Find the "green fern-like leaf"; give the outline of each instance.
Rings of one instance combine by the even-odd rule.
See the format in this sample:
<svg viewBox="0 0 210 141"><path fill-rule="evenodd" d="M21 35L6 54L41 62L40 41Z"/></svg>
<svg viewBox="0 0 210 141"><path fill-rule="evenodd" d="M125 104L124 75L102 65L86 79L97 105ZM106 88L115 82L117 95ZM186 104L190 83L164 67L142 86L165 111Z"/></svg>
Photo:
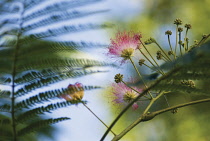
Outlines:
<svg viewBox="0 0 210 141"><path fill-rule="evenodd" d="M69 101L64 101L66 102L58 102L54 104L50 104L46 106L42 106L37 108L35 108L26 112L22 114L17 117L17 122L22 122L33 119L34 117L40 115L38 114L43 114L47 112L49 113L54 110L65 107L81 103L83 101L77 101L73 102Z"/></svg>
<svg viewBox="0 0 210 141"><path fill-rule="evenodd" d="M11 108L12 107L8 104L2 104L4 105L0 105L0 112L10 112Z"/></svg>
<svg viewBox="0 0 210 141"><path fill-rule="evenodd" d="M0 125L11 124L11 123L10 119L0 119Z"/></svg>
<svg viewBox="0 0 210 141"><path fill-rule="evenodd" d="M49 133L53 128L51 127L44 131L40 128L45 126L69 119L66 117L54 119L43 120L45 117L45 113L61 108L72 105L80 104L84 100L67 102L54 102L62 95L69 94L80 91L92 90L100 88L99 86L84 86L80 88L64 88L53 90L45 90L45 87L58 82L71 78L76 78L101 72L107 72L103 70L96 70L100 67L109 66L113 67L114 65L106 62L88 59L82 56L81 58L75 57L79 51L83 51L87 48L105 47L107 44L82 41L75 41L71 39L68 41L57 41L51 38L52 37L70 33L83 32L89 30L108 28L113 25L94 23L80 23L76 24L72 23L65 24L66 21L70 22L75 19L91 16L104 13L108 11L103 9L99 10L89 9L91 10L82 10L82 6L86 6L103 1L101 0L91 0L61 1L33 0L18 1L14 0L2 0L0 3L0 10L1 16L0 27L1 31L0 35L1 39L0 44L0 85L6 86L4 90L1 87L0 96L1 103L0 106L0 141L11 140L19 140L24 141L33 140L37 140L36 134L33 135L28 133L36 131L37 134L43 134L52 137L51 133ZM38 87L41 92L36 92L39 94L35 94ZM7 119L11 122L7 125ZM72 8L78 8L76 10ZM49 26L57 24L55 26Z"/></svg>
<svg viewBox="0 0 210 141"><path fill-rule="evenodd" d="M22 28L24 29L22 30L27 31L37 28L51 24L65 20L69 20L77 18L79 18L95 14L103 13L109 11L107 10L99 10L97 11L93 11L89 12L83 11L79 11L65 12L64 14L64 12L57 14L55 14L43 20L37 22L33 24L29 25L25 27Z"/></svg>
<svg viewBox="0 0 210 141"><path fill-rule="evenodd" d="M18 103L16 105L17 108L28 108L35 105L36 104L42 103L50 100L50 99L58 97L64 94L69 94L81 91L87 90L91 90L101 88L97 86L84 86L82 87L77 87L62 89L58 89L50 91L47 91L43 93L39 93L38 95L33 96Z"/></svg>
<svg viewBox="0 0 210 141"><path fill-rule="evenodd" d="M20 130L18 133L19 136L24 136L22 135L26 134L39 130L39 129L49 125L52 124L53 124L63 121L71 119L67 117L60 117L62 118L50 119L44 120L33 123L26 127Z"/></svg>

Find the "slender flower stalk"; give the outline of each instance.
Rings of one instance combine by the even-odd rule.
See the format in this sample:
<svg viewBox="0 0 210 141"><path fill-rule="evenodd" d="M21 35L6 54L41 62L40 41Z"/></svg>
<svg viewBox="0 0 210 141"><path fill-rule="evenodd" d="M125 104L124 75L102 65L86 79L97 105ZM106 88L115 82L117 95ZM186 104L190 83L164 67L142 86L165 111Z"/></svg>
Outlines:
<svg viewBox="0 0 210 141"><path fill-rule="evenodd" d="M160 67L152 56L150 56L157 65L157 66L142 52L140 48L139 50L144 57L151 63L154 68L156 68L156 69L160 74L164 75L164 73L160 68Z"/></svg>
<svg viewBox="0 0 210 141"><path fill-rule="evenodd" d="M137 93L139 94L137 95L141 94L141 90L142 92L141 88L140 90L134 88L130 86L129 85L129 84L122 80L121 82L125 84L127 87L131 89ZM144 97L148 100L152 99L151 98L146 96L145 94Z"/></svg>
<svg viewBox="0 0 210 141"><path fill-rule="evenodd" d="M157 45L167 58L168 61L173 61L171 59L167 54L157 42L155 41L156 46Z"/></svg>
<svg viewBox="0 0 210 141"><path fill-rule="evenodd" d="M89 111L101 122L104 126L108 128L108 127L96 114L84 103L83 102L84 107L86 107L88 111ZM112 132L112 133L115 137L116 135L111 129L110 132Z"/></svg>
<svg viewBox="0 0 210 141"><path fill-rule="evenodd" d="M144 63L143 64L143 65L154 71L158 72L158 71L148 65Z"/></svg>
<svg viewBox="0 0 210 141"><path fill-rule="evenodd" d="M175 60L175 55L173 51L170 39L170 35L172 35L172 32L169 30L164 33L166 34L168 38L168 42L170 47L171 52L173 55Z"/></svg>
<svg viewBox="0 0 210 141"><path fill-rule="evenodd" d="M176 39L175 52L175 58L176 56L176 52L178 44L178 31L179 25L183 24L182 23L182 20L178 18L176 19L175 19L174 23L176 26Z"/></svg>
<svg viewBox="0 0 210 141"><path fill-rule="evenodd" d="M176 58L176 53L178 42L178 24L176 27L176 39L175 52L174 50L175 54L175 60Z"/></svg>
<svg viewBox="0 0 210 141"><path fill-rule="evenodd" d="M166 56L162 55L162 53L156 57L158 58L160 61L161 59L165 61L165 62L169 61L167 57L166 59ZM160 58L157 57L162 57Z"/></svg>
<svg viewBox="0 0 210 141"><path fill-rule="evenodd" d="M159 68L161 67L159 65L150 53L146 47L142 42L140 39L140 41L142 45L149 55L153 61L154 61L156 65L153 64L147 56L146 58L146 55L142 52L140 48L139 47L139 51L143 54L141 55L145 55L144 56L154 67ZM161 69L159 72L161 71L162 73L161 72L162 76L164 73Z"/></svg>
<svg viewBox="0 0 210 141"><path fill-rule="evenodd" d="M186 31L184 41L184 47L186 53L188 50L188 42L187 38L188 30L192 28L191 24L185 24L185 28L187 28Z"/></svg>
<svg viewBox="0 0 210 141"><path fill-rule="evenodd" d="M143 77L142 76L136 66L132 59L133 58L129 58L133 66L137 73L140 78L140 81L141 79L143 83L146 89L147 88L148 88L145 82L144 81ZM150 91L149 90L149 94L152 99L153 97Z"/></svg>
<svg viewBox="0 0 210 141"><path fill-rule="evenodd" d="M180 53L181 57L183 55L182 50L182 44L181 37L181 33L179 31L179 43Z"/></svg>
<svg viewBox="0 0 210 141"><path fill-rule="evenodd" d="M181 33L183 30L184 29L179 27L178 29L179 35L178 34L179 38L179 41L178 41L180 49L180 53L182 57L183 54L182 53L182 44L181 37Z"/></svg>

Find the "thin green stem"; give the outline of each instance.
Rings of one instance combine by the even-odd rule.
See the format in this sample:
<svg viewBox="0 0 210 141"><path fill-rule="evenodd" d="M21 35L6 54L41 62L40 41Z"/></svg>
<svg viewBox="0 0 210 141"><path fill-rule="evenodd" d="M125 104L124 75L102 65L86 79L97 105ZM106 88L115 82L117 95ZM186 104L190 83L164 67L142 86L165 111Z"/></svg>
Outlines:
<svg viewBox="0 0 210 141"><path fill-rule="evenodd" d="M152 99L149 104L144 111L143 114L146 114L149 110L153 104L156 100L157 99Z"/></svg>
<svg viewBox="0 0 210 141"><path fill-rule="evenodd" d="M166 63L168 60L163 54L161 59L165 61Z"/></svg>
<svg viewBox="0 0 210 141"><path fill-rule="evenodd" d="M146 47L144 47L154 62L155 62L155 64L153 62L151 62L151 60L141 51L141 49L138 50L141 52L142 55L155 67L159 73L161 73L162 75L164 75L164 72L160 69L160 67L157 62L155 61L155 59L152 57L152 55L148 52L148 50L146 49ZM157 64L155 65L155 64ZM143 45L144 46L144 45ZM157 65L157 66L156 65Z"/></svg>
<svg viewBox="0 0 210 141"><path fill-rule="evenodd" d="M151 61L139 48L139 50L144 57L150 62L153 66L154 67L158 70L157 71L163 75L164 75L164 72L158 68L161 68L158 66L157 68L156 64L155 66L153 62L151 62Z"/></svg>
<svg viewBox="0 0 210 141"><path fill-rule="evenodd" d="M155 40L155 43L164 54L167 58L168 61L173 61L171 59L167 54L157 42Z"/></svg>
<svg viewBox="0 0 210 141"><path fill-rule="evenodd" d="M199 47L203 42L204 44L205 40L207 40L209 38L210 34L206 35L208 36L202 38L200 42L198 43L197 47Z"/></svg>
<svg viewBox="0 0 210 141"><path fill-rule="evenodd" d="M182 55L182 50L181 47L182 49L181 40L181 32L179 32L179 41L180 53L182 57L183 53Z"/></svg>
<svg viewBox="0 0 210 141"><path fill-rule="evenodd" d="M170 104L169 103L166 95L164 95L164 97L168 106L169 108L170 106Z"/></svg>
<svg viewBox="0 0 210 141"><path fill-rule="evenodd" d="M108 127L95 113L84 103L81 103L95 116L105 127L106 125L107 129ZM116 136L116 135L111 129L110 131L114 134L112 135Z"/></svg>
<svg viewBox="0 0 210 141"><path fill-rule="evenodd" d="M187 42L187 38L188 28L186 30L184 41L184 47L186 53L188 50Z"/></svg>
<svg viewBox="0 0 210 141"><path fill-rule="evenodd" d="M175 53L173 51L172 46L170 40L170 35L168 35L168 40L171 52L173 53L174 58L175 60Z"/></svg>
<svg viewBox="0 0 210 141"><path fill-rule="evenodd" d="M139 94L141 94L141 93L130 86L125 82L122 80L122 84L123 83L128 87L134 91ZM150 98L145 95L144 97L148 99L152 99Z"/></svg>
<svg viewBox="0 0 210 141"><path fill-rule="evenodd" d="M146 89L147 88L148 88L145 82L144 81L143 77L142 76L136 66L131 57L129 58L133 66L137 73L140 78L140 81L141 79L144 85ZM152 94L149 92L150 97L153 98Z"/></svg>
<svg viewBox="0 0 210 141"><path fill-rule="evenodd" d="M176 53L178 41L178 24L176 27L176 39L175 52L174 50L175 56L175 60L176 58Z"/></svg>
<svg viewBox="0 0 210 141"><path fill-rule="evenodd" d="M192 105L206 102L210 102L210 98L205 99L199 100L198 100L185 103L177 105L163 109L155 112L150 113L155 115L153 116L157 116L158 115L172 110L175 109L183 107Z"/></svg>
<svg viewBox="0 0 210 141"><path fill-rule="evenodd" d="M13 58L12 71L12 84L11 89L12 87L11 98L11 111L12 125L13 137L13 141L17 141L17 131L16 126L17 122L16 124L15 114L16 110L15 112L15 78L17 73L16 71L18 70L16 70L18 58L18 52L20 45L19 47L19 42L22 32L22 26L23 22L22 19L24 12L24 1L22 4L22 8L23 8L21 13L20 15L19 30L17 36L14 52Z"/></svg>
<svg viewBox="0 0 210 141"><path fill-rule="evenodd" d="M190 41L186 40L186 48L187 52L189 48L189 42Z"/></svg>
<svg viewBox="0 0 210 141"><path fill-rule="evenodd" d="M142 64L144 65L150 69L154 71L158 72L160 71L156 70L148 65L144 63Z"/></svg>

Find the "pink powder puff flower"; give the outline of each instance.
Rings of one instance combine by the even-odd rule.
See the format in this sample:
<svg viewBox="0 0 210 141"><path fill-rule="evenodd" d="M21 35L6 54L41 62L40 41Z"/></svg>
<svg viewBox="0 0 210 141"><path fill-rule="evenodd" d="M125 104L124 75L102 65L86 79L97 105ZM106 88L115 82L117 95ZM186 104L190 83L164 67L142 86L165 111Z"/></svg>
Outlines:
<svg viewBox="0 0 210 141"><path fill-rule="evenodd" d="M114 95L114 99L113 102L117 104L121 104L126 105L129 103L139 95L139 94L128 87L125 84L121 83L113 83L112 86L112 91ZM132 107L135 111L138 107L138 104L135 102L132 106ZM142 92L142 89L134 88L135 89L140 92Z"/></svg>
<svg viewBox="0 0 210 141"><path fill-rule="evenodd" d="M108 48L109 50L108 54L113 56L116 57L121 57L123 58L122 62L124 62L132 56L134 52L134 50L138 49L140 44L140 38L142 38L141 34L137 33L129 32L118 32L116 35L115 39L111 39L111 43Z"/></svg>
<svg viewBox="0 0 210 141"><path fill-rule="evenodd" d="M83 85L82 84L77 82L77 84L76 82L73 86L73 84L69 84L68 87L69 90L73 92L69 93L67 93L60 96L60 97L65 99L66 101L70 101L81 100L83 98L84 94L84 90L79 90L82 89Z"/></svg>

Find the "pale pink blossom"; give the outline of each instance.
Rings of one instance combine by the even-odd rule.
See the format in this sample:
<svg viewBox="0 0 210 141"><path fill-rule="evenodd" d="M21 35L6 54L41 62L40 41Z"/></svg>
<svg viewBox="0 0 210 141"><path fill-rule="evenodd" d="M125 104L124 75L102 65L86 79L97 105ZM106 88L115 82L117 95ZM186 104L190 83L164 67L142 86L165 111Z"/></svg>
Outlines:
<svg viewBox="0 0 210 141"><path fill-rule="evenodd" d="M136 49L138 49L140 42L141 34L132 32L118 32L115 37L114 40L112 37L111 42L111 43L108 48L109 50L108 55L111 55L113 57L121 57L123 58L122 62L126 62L124 61L130 58L128 57L131 57Z"/></svg>
<svg viewBox="0 0 210 141"><path fill-rule="evenodd" d="M66 93L61 95L60 97L65 99L67 101L81 100L83 98L84 94L84 90L81 90L83 86L82 84L77 82L77 84L76 82L73 86L73 84L69 84L67 88L71 90L73 92L69 93Z"/></svg>
<svg viewBox="0 0 210 141"><path fill-rule="evenodd" d="M117 104L121 104L126 105L129 103L139 95L138 93L128 87L123 83L113 83L112 86L112 93L114 94L114 98L113 102ZM135 111L138 107L138 105L136 101L132 106L132 107ZM136 90L140 92L142 92L142 89L134 88Z"/></svg>

